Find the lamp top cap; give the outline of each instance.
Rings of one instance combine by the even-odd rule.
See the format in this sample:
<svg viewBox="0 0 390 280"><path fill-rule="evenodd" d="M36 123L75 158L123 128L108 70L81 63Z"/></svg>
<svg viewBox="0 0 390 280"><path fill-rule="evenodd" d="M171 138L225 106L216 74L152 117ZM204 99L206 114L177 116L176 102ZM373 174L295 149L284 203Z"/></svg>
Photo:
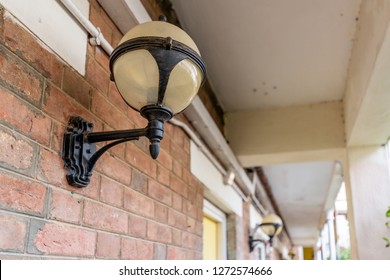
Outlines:
<svg viewBox="0 0 390 280"><path fill-rule="evenodd" d="M283 223L281 219L278 215L274 214L269 214L265 216L264 216L262 220L262 223L271 223L283 225Z"/></svg>
<svg viewBox="0 0 390 280"><path fill-rule="evenodd" d="M151 22L146 22L138 25L128 31L124 36L119 43L120 44L131 39L139 37L151 36L158 37L164 37L162 38L170 37L173 39L186 45L195 51L200 55L199 50L195 43L189 35L184 31L178 27L172 24L162 21L149 21Z"/></svg>

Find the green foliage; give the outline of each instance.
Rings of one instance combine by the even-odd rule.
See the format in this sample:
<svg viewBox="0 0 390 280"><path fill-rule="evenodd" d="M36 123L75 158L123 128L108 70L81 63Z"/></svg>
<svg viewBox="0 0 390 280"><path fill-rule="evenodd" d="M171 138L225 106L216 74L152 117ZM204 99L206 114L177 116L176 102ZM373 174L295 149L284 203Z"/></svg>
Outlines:
<svg viewBox="0 0 390 280"><path fill-rule="evenodd" d="M390 247L390 242L389 238L385 237L383 237L383 239L386 243L386 247ZM386 218L390 218L390 206L386 213ZM390 230L390 221L387 221L385 224L385 226L388 227L386 228Z"/></svg>
<svg viewBox="0 0 390 280"><path fill-rule="evenodd" d="M386 247L390 247L390 240L388 238L384 237L382 238L384 239L386 243Z"/></svg>
<svg viewBox="0 0 390 280"><path fill-rule="evenodd" d="M351 253L350 248L340 247L338 257L339 260L350 260L351 258Z"/></svg>

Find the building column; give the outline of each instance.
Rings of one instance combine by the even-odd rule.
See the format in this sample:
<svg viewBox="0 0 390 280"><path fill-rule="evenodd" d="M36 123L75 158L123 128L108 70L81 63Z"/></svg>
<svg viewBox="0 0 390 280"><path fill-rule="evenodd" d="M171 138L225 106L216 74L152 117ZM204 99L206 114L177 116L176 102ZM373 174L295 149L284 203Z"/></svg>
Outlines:
<svg viewBox="0 0 390 280"><path fill-rule="evenodd" d="M328 244L328 243L325 237L325 231L324 228L321 232L321 246L322 260L326 260L327 258L327 253L328 253L326 249Z"/></svg>
<svg viewBox="0 0 390 280"><path fill-rule="evenodd" d="M327 226L328 232L329 248L330 256L330 260L335 260L337 259L336 254L335 232L334 227L334 212L333 210L329 210L327 214L327 222L328 228Z"/></svg>
<svg viewBox="0 0 390 280"><path fill-rule="evenodd" d="M348 202L348 214L351 231L351 249L352 257L358 259L390 259L390 252L388 248L385 248L385 243L382 238L390 234L385 225L386 219L385 214L390 204L390 171L387 148L383 146L373 146L371 147L356 147L348 149L347 162L344 164L346 189Z"/></svg>

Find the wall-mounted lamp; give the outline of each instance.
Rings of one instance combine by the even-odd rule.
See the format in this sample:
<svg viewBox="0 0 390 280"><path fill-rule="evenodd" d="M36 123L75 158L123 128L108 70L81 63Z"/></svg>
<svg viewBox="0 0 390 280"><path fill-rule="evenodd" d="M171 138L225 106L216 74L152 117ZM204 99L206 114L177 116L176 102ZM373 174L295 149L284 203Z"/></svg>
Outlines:
<svg viewBox="0 0 390 280"><path fill-rule="evenodd" d="M250 252L252 252L256 246L260 243L263 243L267 240L259 239L255 239L255 234L258 229L261 229L269 238L269 242L272 247L272 242L274 237L281 233L281 232L283 228L283 223L280 217L274 214L270 214L266 216L264 216L264 217L261 224L256 225L256 226L249 237L249 244Z"/></svg>
<svg viewBox="0 0 390 280"><path fill-rule="evenodd" d="M71 117L67 128L64 134L62 155L67 171L66 179L71 186L85 187L89 184L93 169L100 156L110 148L116 145L127 141L136 140L143 136L148 138L150 142L150 155L154 160L158 157L164 130L164 122L169 120L176 114L184 110L191 102L196 95L206 76L206 65L200 56L198 48L188 34L179 28L164 21L154 21L141 24L133 28L123 37L118 46L110 56L110 64L111 78L115 83L122 97L129 106L140 112L141 116L148 120L148 125L144 128L118 131L98 132L92 132L93 124L86 121L80 117ZM96 151L95 143L104 141L113 141Z"/></svg>

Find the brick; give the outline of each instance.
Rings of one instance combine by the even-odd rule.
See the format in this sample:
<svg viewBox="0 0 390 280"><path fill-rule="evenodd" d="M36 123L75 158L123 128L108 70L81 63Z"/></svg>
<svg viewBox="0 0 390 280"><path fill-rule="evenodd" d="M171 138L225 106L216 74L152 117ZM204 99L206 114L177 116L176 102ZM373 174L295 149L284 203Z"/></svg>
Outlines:
<svg viewBox="0 0 390 280"><path fill-rule="evenodd" d="M181 165L178 161L174 160L173 163L173 169L172 169L174 174L178 176L180 178L184 177L183 176L183 169Z"/></svg>
<svg viewBox="0 0 390 280"><path fill-rule="evenodd" d="M169 170L166 169L160 165L158 165L157 168L157 181L166 186L169 186L170 184L170 174Z"/></svg>
<svg viewBox="0 0 390 280"><path fill-rule="evenodd" d="M102 9L100 4L99 4L98 0L90 0L89 3L91 6L92 7L95 9L97 10L95 11L100 11L100 9Z"/></svg>
<svg viewBox="0 0 390 280"><path fill-rule="evenodd" d="M131 123L125 115L119 111L116 107L109 103L105 97L101 94L97 92L94 92L92 100L91 110L100 118L111 127L117 130L125 130L133 127Z"/></svg>
<svg viewBox="0 0 390 280"><path fill-rule="evenodd" d="M50 119L45 116L32 107L27 104L11 94L7 91L0 87L0 121L3 123L14 127L23 134L32 138L45 145L49 144L51 125Z"/></svg>
<svg viewBox="0 0 390 280"><path fill-rule="evenodd" d="M191 182L191 177L193 177L193 176L190 172L189 170L183 168L182 171L182 177L181 177L183 181L191 187L190 180Z"/></svg>
<svg viewBox="0 0 390 280"><path fill-rule="evenodd" d="M136 260L152 260L154 255L154 248L153 243L140 240L126 238L122 238L121 243L121 259Z"/></svg>
<svg viewBox="0 0 390 280"><path fill-rule="evenodd" d="M156 178L157 174L157 168L156 161L151 158L150 155L148 155L143 152L137 147L132 143L127 143L126 146L126 153L125 158L127 162L144 173L153 178Z"/></svg>
<svg viewBox="0 0 390 280"><path fill-rule="evenodd" d="M108 100L118 109L122 112L122 113L127 114L128 106L122 97L117 88L114 82L110 82L109 87L108 96Z"/></svg>
<svg viewBox="0 0 390 280"><path fill-rule="evenodd" d="M187 198L188 194L188 187L181 179L174 175L171 175L171 183L170 188L177 193L181 195L185 198Z"/></svg>
<svg viewBox="0 0 390 280"><path fill-rule="evenodd" d="M173 193L172 196L172 208L180 212L182 211L183 207L183 200L181 196L179 194Z"/></svg>
<svg viewBox="0 0 390 280"><path fill-rule="evenodd" d="M166 152L166 151L162 149L157 159L158 162L167 169L170 170L172 170L173 164L173 160L171 155Z"/></svg>
<svg viewBox="0 0 390 280"><path fill-rule="evenodd" d="M62 76L62 69L63 65L54 53L50 51L43 43L20 25L10 16L4 18L3 35L4 35L5 45L11 49L15 53L27 62L33 67L56 85L60 85Z"/></svg>
<svg viewBox="0 0 390 280"><path fill-rule="evenodd" d="M27 175L33 175L34 169L35 156L37 148L36 144L31 142L17 134L2 127L0 127L0 166L12 169L23 173Z"/></svg>
<svg viewBox="0 0 390 280"><path fill-rule="evenodd" d="M101 131L103 128L102 124L85 108L83 107L72 98L63 92L63 91L51 84L48 84L45 91L43 110L52 117L63 124L67 126L70 116L80 116L86 120L94 124L94 131Z"/></svg>
<svg viewBox="0 0 390 280"><path fill-rule="evenodd" d="M65 67L64 72L62 86L63 91L67 93L68 95L72 97L79 103L86 108L89 109L91 104L91 96L93 91L92 87L88 84L80 74L73 70L69 67Z"/></svg>
<svg viewBox="0 0 390 280"><path fill-rule="evenodd" d="M196 219L190 218L192 217L187 217L187 231L192 233L196 234L196 223L197 225Z"/></svg>
<svg viewBox="0 0 390 280"><path fill-rule="evenodd" d="M136 214L146 217L150 218L154 218L155 208L153 200L133 190L129 189L125 189L124 200L124 208L129 211Z"/></svg>
<svg viewBox="0 0 390 280"><path fill-rule="evenodd" d="M159 203L155 203L155 219L157 222L166 224L168 220L168 207L165 206Z"/></svg>
<svg viewBox="0 0 390 280"><path fill-rule="evenodd" d="M164 125L164 133L168 138L173 140L174 138L174 132L175 126L168 122L167 121Z"/></svg>
<svg viewBox="0 0 390 280"><path fill-rule="evenodd" d="M62 191L52 190L51 198L51 202L49 212L49 217L54 220L64 221L71 223L80 224L81 220L82 199L74 195L70 192L66 192L66 193Z"/></svg>
<svg viewBox="0 0 390 280"><path fill-rule="evenodd" d="M182 236L183 246L190 249L201 251L202 247L202 241L201 237L195 235L187 232L183 232Z"/></svg>
<svg viewBox="0 0 390 280"><path fill-rule="evenodd" d="M43 77L41 76L34 70L26 64L17 58L4 48L0 46L0 81L12 90L18 93L22 97L36 105L39 105L42 96L43 88Z"/></svg>
<svg viewBox="0 0 390 280"><path fill-rule="evenodd" d="M111 232L122 233L127 233L128 227L128 215L124 212L104 205L89 201L85 201L83 220L85 224L101 229L106 230Z"/></svg>
<svg viewBox="0 0 390 280"><path fill-rule="evenodd" d="M93 57L89 56L87 57L86 76L86 80L97 90L105 95L107 95L109 83L109 76L108 72L105 71L104 68L99 65Z"/></svg>
<svg viewBox="0 0 390 280"><path fill-rule="evenodd" d="M190 146L191 141L190 141L189 137L185 137L184 139L184 143L183 144L184 150L186 154L190 155L190 148L191 144Z"/></svg>
<svg viewBox="0 0 390 280"><path fill-rule="evenodd" d="M182 249L178 247L168 246L167 251L167 260L185 260L186 258L186 250Z"/></svg>
<svg viewBox="0 0 390 280"><path fill-rule="evenodd" d="M182 146L180 146L175 143L172 142L174 141L172 138L170 147L171 151L170 151L172 155L175 155L175 159L185 168L189 169L190 165L189 164L190 160L189 159L189 154L186 153Z"/></svg>
<svg viewBox="0 0 390 280"><path fill-rule="evenodd" d="M176 126L174 130L173 128L173 135L174 143L179 146L185 148L183 147L184 143L184 138L186 137L185 133L181 128L177 127Z"/></svg>
<svg viewBox="0 0 390 280"><path fill-rule="evenodd" d="M9 215L0 214L0 251L24 252L26 236L27 228L28 221L25 219Z"/></svg>
<svg viewBox="0 0 390 280"><path fill-rule="evenodd" d="M112 46L115 47L119 45L119 43L121 40L123 36L123 34L119 31L115 31L115 29L112 37Z"/></svg>
<svg viewBox="0 0 390 280"><path fill-rule="evenodd" d="M57 255L79 257L93 257L95 254L96 238L96 233L88 230L73 227L62 224L57 224L47 223L40 221L32 220L30 228L30 234L28 250L29 253L40 254Z"/></svg>
<svg viewBox="0 0 390 280"><path fill-rule="evenodd" d="M53 127L51 139L50 144L51 149L59 153L61 153L62 150L63 140L65 130L65 126L62 124L57 122L53 122Z"/></svg>
<svg viewBox="0 0 390 280"><path fill-rule="evenodd" d="M198 217L198 205L190 202L191 201L185 200L183 202L183 213L186 215L191 217L195 219Z"/></svg>
<svg viewBox="0 0 390 280"><path fill-rule="evenodd" d="M167 246L163 244L156 244L158 243L154 244L154 253L153 260L166 260L167 254Z"/></svg>
<svg viewBox="0 0 390 280"><path fill-rule="evenodd" d="M0 207L14 210L18 212L28 213L33 215L42 216L44 215L45 207L45 199L47 191L46 187L38 183L29 180L16 178L6 174L0 174Z"/></svg>
<svg viewBox="0 0 390 280"><path fill-rule="evenodd" d="M142 193L147 194L148 186L148 180L146 176L142 173L139 172L133 169L131 183L131 187L135 190Z"/></svg>
<svg viewBox="0 0 390 280"><path fill-rule="evenodd" d="M130 185L132 174L130 167L125 163L119 159L111 155L106 152L98 161L96 165L96 170L117 181L121 183L126 185Z"/></svg>
<svg viewBox="0 0 390 280"><path fill-rule="evenodd" d="M111 234L102 233L98 233L97 240L96 257L106 259L112 259L110 260L118 259L120 255L121 243L121 238L118 236Z"/></svg>
<svg viewBox="0 0 390 280"><path fill-rule="evenodd" d="M198 221L197 220L195 227L195 234L201 236L203 233L203 223Z"/></svg>
<svg viewBox="0 0 390 280"><path fill-rule="evenodd" d="M45 149L41 149L39 156L38 171L37 178L43 181L54 185L59 186L67 185L66 176L65 178L66 172L64 166L63 160L61 159L60 155L54 152Z"/></svg>
<svg viewBox="0 0 390 280"><path fill-rule="evenodd" d="M170 144L171 140L168 138L164 132L164 138L161 140L160 145L161 150L163 150L167 152L168 153L170 153ZM164 127L166 124L165 122L165 124Z"/></svg>
<svg viewBox="0 0 390 280"><path fill-rule="evenodd" d="M112 180L105 178L107 177L102 177L101 182L101 191L100 195L101 201L117 207L123 207L124 188L123 186Z"/></svg>
<svg viewBox="0 0 390 280"><path fill-rule="evenodd" d="M160 202L170 206L172 205L172 191L166 187L163 186L159 183L153 180L149 179L148 186L148 192L149 196L155 199Z"/></svg>
<svg viewBox="0 0 390 280"><path fill-rule="evenodd" d="M192 204L196 204L197 202L197 194L195 189L193 188L188 188L188 201Z"/></svg>
<svg viewBox="0 0 390 280"><path fill-rule="evenodd" d="M149 148L150 142L148 138L144 137L141 137L136 141L131 142L147 155L149 155Z"/></svg>
<svg viewBox="0 0 390 280"><path fill-rule="evenodd" d="M95 59L101 67L103 67L104 70L109 73L110 72L109 65L109 57L106 53L101 47L97 46L96 48L95 46Z"/></svg>
<svg viewBox="0 0 390 280"><path fill-rule="evenodd" d="M182 247L182 231L174 228L172 228L172 244L178 246Z"/></svg>
<svg viewBox="0 0 390 280"><path fill-rule="evenodd" d="M128 107L127 110L127 115L129 119L133 123L135 124L135 127L140 128L146 127L148 123L148 121L144 118L141 116L139 112L130 107Z"/></svg>
<svg viewBox="0 0 390 280"><path fill-rule="evenodd" d="M183 230L187 230L187 219L185 215L181 213L171 209L169 209L168 214L168 224L172 226Z"/></svg>
<svg viewBox="0 0 390 280"><path fill-rule="evenodd" d="M151 221L148 221L147 231L147 235L148 239L159 242L168 244L172 242L172 232L171 228L165 225L156 223Z"/></svg>
<svg viewBox="0 0 390 280"><path fill-rule="evenodd" d="M147 225L147 221L145 218L137 217L139 216L130 215L129 218L129 235L134 236L132 237L145 238L146 236Z"/></svg>

